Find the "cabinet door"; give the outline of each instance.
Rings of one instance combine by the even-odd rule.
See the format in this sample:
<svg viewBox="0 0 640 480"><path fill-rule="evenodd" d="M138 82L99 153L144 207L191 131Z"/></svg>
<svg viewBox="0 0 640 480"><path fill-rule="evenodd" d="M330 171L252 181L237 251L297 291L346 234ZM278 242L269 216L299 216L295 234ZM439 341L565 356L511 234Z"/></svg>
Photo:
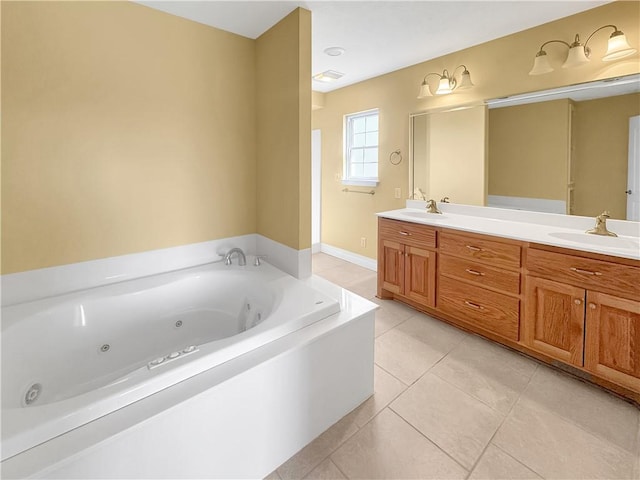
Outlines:
<svg viewBox="0 0 640 480"><path fill-rule="evenodd" d="M525 309L523 323L523 341L526 345L535 350L567 363L579 366L583 366L584 320L584 289L535 277L527 276L526 281L526 288Z"/></svg>
<svg viewBox="0 0 640 480"><path fill-rule="evenodd" d="M382 285L382 289L398 294L402 294L402 286L404 278L404 247L400 243L382 238L380 242L379 254L382 260L378 266L382 269L378 273L378 280Z"/></svg>
<svg viewBox="0 0 640 480"><path fill-rule="evenodd" d="M587 296L586 325L585 360L585 366L589 371L613 382L640 392L640 302L624 299L606 294L588 291Z"/></svg>
<svg viewBox="0 0 640 480"><path fill-rule="evenodd" d="M436 268L435 259L436 253L427 250L405 245L405 258L404 295L409 298L423 305L433 307L435 306L435 288Z"/></svg>

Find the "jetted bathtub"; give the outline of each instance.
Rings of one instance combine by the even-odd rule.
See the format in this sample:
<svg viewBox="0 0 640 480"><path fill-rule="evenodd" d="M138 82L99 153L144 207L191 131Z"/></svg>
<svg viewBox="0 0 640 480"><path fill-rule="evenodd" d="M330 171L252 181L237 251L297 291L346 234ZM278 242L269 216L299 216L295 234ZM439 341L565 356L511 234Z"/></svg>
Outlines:
<svg viewBox="0 0 640 480"><path fill-rule="evenodd" d="M242 267L215 263L4 307L2 313L2 461L54 437L218 365L338 312L341 308L337 302L268 264Z"/></svg>

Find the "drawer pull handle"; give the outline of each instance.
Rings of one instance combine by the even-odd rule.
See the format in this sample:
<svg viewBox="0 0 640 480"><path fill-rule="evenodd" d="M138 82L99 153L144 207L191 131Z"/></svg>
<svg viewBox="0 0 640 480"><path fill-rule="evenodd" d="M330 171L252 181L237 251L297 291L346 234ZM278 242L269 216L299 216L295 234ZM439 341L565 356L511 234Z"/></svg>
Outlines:
<svg viewBox="0 0 640 480"><path fill-rule="evenodd" d="M404 231L399 231L399 234L405 236L411 236L411 233Z"/></svg>
<svg viewBox="0 0 640 480"><path fill-rule="evenodd" d="M582 301L579 299L574 299L574 303L577 305L581 305Z"/></svg>
<svg viewBox="0 0 640 480"><path fill-rule="evenodd" d="M475 303L468 301L465 300L464 303L468 306L475 309L480 310L484 310L484 307Z"/></svg>
<svg viewBox="0 0 640 480"><path fill-rule="evenodd" d="M465 269L466 272L472 275L478 276L482 276L486 275L482 272L480 272L470 269Z"/></svg>
<svg viewBox="0 0 640 480"><path fill-rule="evenodd" d="M571 267L570 270L580 274L596 276L600 276L603 274L602 273L595 271L586 270L574 267Z"/></svg>
<svg viewBox="0 0 640 480"><path fill-rule="evenodd" d="M465 247L474 252L479 252L483 250L482 248L474 246L469 245L465 245L467 246Z"/></svg>
<svg viewBox="0 0 640 480"><path fill-rule="evenodd" d="M589 306L590 309L595 310L597 308L596 304L592 303L590 303Z"/></svg>

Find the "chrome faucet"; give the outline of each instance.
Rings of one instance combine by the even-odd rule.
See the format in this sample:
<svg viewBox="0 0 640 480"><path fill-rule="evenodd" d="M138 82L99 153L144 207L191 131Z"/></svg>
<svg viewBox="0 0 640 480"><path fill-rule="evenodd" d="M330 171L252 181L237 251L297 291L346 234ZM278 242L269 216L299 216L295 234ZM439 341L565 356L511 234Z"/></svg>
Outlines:
<svg viewBox="0 0 640 480"><path fill-rule="evenodd" d="M238 265L241 266L245 266L246 264L246 257L242 249L235 247L237 248L232 248L224 257L224 261L225 265L231 265L232 263L232 257L234 253L237 253L238 257Z"/></svg>
<svg viewBox="0 0 640 480"><path fill-rule="evenodd" d="M436 205L436 201L432 199L431 199L427 201L426 205L427 211L428 213L441 214L442 212L438 210L437 206Z"/></svg>
<svg viewBox="0 0 640 480"><path fill-rule="evenodd" d="M608 231L606 224L606 219L611 217L608 211L604 211L603 213L595 217L596 222L594 228L586 231L587 234L593 234L607 236L618 237L615 233Z"/></svg>

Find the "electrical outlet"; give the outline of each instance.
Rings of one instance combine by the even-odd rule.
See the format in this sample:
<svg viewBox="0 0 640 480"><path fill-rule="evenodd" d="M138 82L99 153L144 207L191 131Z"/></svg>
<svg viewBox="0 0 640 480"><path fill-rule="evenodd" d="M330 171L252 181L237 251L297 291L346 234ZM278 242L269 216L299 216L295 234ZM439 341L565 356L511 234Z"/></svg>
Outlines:
<svg viewBox="0 0 640 480"><path fill-rule="evenodd" d="M395 188L395 197L396 199L400 199L401 197L401 188Z"/></svg>
<svg viewBox="0 0 640 480"><path fill-rule="evenodd" d="M366 243L367 241L366 237L361 237L360 242L361 247L365 248L366 247Z"/></svg>

